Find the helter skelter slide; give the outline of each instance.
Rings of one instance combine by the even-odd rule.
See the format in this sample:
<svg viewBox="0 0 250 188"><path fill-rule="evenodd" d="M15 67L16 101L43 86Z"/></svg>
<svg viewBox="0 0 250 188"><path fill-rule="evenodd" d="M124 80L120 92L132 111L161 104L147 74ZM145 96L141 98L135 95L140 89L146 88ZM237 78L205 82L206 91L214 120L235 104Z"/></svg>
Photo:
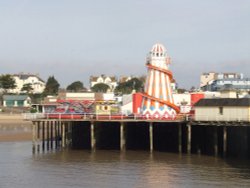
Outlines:
<svg viewBox="0 0 250 188"><path fill-rule="evenodd" d="M170 59L167 54L165 47L161 44L155 44L152 48L147 58L147 63L146 63L148 70L147 78L145 86L145 92L141 94L143 95L142 108L142 113L146 118L155 119L175 119L179 112L179 108L174 104L173 94L172 93L171 82L173 78L172 72L169 69Z"/></svg>

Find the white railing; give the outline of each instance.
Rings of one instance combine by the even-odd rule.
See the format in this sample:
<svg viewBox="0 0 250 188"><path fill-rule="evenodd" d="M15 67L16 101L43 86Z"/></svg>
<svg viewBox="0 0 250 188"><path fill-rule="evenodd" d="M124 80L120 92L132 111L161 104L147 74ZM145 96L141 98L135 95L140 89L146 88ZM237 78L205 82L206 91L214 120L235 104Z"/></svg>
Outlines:
<svg viewBox="0 0 250 188"><path fill-rule="evenodd" d="M43 113L23 113L22 115L24 120L31 120L40 119L44 119L45 118L45 114Z"/></svg>
<svg viewBox="0 0 250 188"><path fill-rule="evenodd" d="M96 114L92 113L86 114L88 113L80 114L72 114L52 113L24 113L23 115L23 119L27 120L50 119L70 119L93 120L153 120L151 119L160 120L172 121L177 120L184 120L185 118L184 116L169 118L160 117L158 118L147 117L143 115L137 114L130 115L116 114Z"/></svg>
<svg viewBox="0 0 250 188"><path fill-rule="evenodd" d="M241 122L250 122L250 117L241 117L229 116L217 115L213 116L209 115L195 115L193 120L196 121L223 121L227 122L228 120L228 122L232 121Z"/></svg>

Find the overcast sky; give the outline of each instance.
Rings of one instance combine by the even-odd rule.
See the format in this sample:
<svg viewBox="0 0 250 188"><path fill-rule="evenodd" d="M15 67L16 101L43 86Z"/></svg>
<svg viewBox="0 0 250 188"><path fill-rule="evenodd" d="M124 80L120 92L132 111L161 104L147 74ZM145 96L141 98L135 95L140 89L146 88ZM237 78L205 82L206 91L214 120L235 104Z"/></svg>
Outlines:
<svg viewBox="0 0 250 188"><path fill-rule="evenodd" d="M168 53L172 60L172 64L170 68L173 72L175 78L180 87L188 88L199 85L199 77L202 72L242 72L246 77L250 77L250 0L211 0L207 1L195 0L105 0L93 0L89 1L81 0L0 0L0 74L29 73L39 74L46 82L49 75L54 75L63 88L75 81L81 80L88 87L90 75L142 75L146 74L145 59L147 54L155 43L162 43L167 49Z"/></svg>

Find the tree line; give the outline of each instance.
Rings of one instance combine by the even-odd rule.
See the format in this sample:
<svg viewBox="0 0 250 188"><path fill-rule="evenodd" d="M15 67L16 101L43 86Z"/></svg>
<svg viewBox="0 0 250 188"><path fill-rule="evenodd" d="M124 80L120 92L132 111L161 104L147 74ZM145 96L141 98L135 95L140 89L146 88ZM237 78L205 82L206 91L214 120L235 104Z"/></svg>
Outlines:
<svg viewBox="0 0 250 188"><path fill-rule="evenodd" d="M137 92L139 91L143 91L143 90L145 79L146 78L142 77L136 78L136 77L124 82L119 82L117 86L114 91L117 94L128 94L132 92L133 90ZM57 95L60 88L60 84L59 83L54 76L49 76L46 82L45 88L43 93L41 95L44 97L48 95ZM17 88L15 81L15 80L10 74L6 74L4 75L0 75L0 88L4 91L1 93L5 94L8 93L8 90ZM80 81L76 81L66 86L66 90L70 92L78 92L87 91L87 90L84 86L84 84ZM109 85L108 85L104 83L98 83L91 87L91 91L96 92L106 92L110 89ZM30 83L26 83L28 84L24 84L21 90L23 93L32 94L33 92L32 84Z"/></svg>

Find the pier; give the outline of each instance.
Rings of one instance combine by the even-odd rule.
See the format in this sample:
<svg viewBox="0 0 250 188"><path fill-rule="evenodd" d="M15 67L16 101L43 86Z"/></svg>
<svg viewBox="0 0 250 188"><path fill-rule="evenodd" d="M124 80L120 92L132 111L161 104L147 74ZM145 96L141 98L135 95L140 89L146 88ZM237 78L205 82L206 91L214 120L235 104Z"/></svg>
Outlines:
<svg viewBox="0 0 250 188"><path fill-rule="evenodd" d="M119 150L124 153L127 150L143 150L152 152L154 151L209 155L225 157L241 157L248 158L250 155L250 126L249 122L198 122L182 120L167 120L137 119L98 119L87 119L33 119L33 153L42 152L55 149L64 149L66 148L88 150L92 151L99 150Z"/></svg>

